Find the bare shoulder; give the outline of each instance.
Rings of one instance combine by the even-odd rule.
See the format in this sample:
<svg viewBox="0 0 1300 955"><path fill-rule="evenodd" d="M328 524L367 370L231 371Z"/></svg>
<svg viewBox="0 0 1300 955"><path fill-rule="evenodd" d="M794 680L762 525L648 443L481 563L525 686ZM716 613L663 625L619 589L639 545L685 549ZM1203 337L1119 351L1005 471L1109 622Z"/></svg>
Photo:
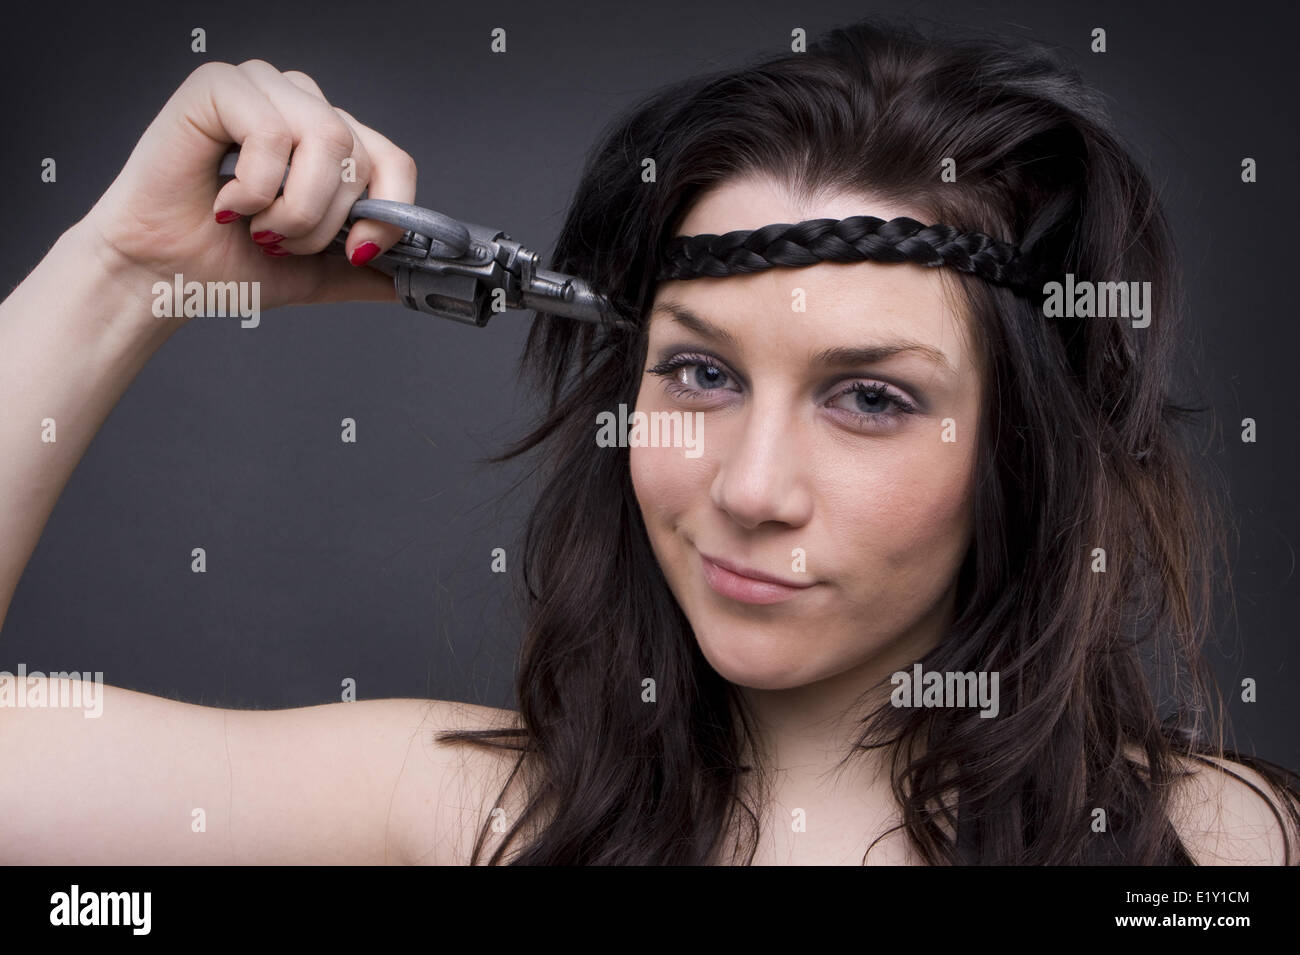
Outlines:
<svg viewBox="0 0 1300 955"><path fill-rule="evenodd" d="M520 814L527 798L524 775L517 771L519 751L439 739L441 734L455 731L521 728L520 716L515 711L453 701L409 700L419 720L394 799L393 814L394 826L400 833L404 861L411 864L454 865L469 864L475 840L487 827L482 859L489 857L510 825ZM512 843L512 852L521 846Z"/></svg>
<svg viewBox="0 0 1300 955"><path fill-rule="evenodd" d="M1204 760L1180 758L1179 763L1192 774L1180 780L1171 797L1170 820L1193 859L1201 865L1283 865L1288 837L1294 849L1297 837L1282 799L1260 773L1240 763L1227 759L1204 756Z"/></svg>

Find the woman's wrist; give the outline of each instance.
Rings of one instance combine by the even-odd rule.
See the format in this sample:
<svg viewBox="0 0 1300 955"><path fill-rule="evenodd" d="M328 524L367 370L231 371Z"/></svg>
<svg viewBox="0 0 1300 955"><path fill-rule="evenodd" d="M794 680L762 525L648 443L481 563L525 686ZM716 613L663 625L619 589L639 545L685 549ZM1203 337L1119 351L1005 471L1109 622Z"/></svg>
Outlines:
<svg viewBox="0 0 1300 955"><path fill-rule="evenodd" d="M153 303L157 296L153 290L160 278L126 258L106 240L88 214L64 233L38 268L49 266L67 292L64 304L69 307L67 317L75 322L83 307L90 302L89 314L79 316L86 319L84 331L89 334L107 333L114 345L127 351L142 350L151 353L186 321L182 318L162 318L154 316Z"/></svg>

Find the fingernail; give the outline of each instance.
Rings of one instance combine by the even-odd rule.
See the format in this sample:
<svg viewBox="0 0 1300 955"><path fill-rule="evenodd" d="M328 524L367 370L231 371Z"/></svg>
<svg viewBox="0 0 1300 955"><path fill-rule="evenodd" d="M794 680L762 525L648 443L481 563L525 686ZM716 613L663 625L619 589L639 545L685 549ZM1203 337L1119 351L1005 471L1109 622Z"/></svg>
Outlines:
<svg viewBox="0 0 1300 955"><path fill-rule="evenodd" d="M377 244L373 242L367 241L358 246L351 256L350 261L354 266L360 266L371 260L380 250Z"/></svg>
<svg viewBox="0 0 1300 955"><path fill-rule="evenodd" d="M214 217L216 221L221 224L225 224L236 220L242 218L241 214L237 212L229 210L223 210L216 213Z"/></svg>
<svg viewBox="0 0 1300 955"><path fill-rule="evenodd" d="M271 230L262 230L252 234L252 238L254 242L262 245L277 243L285 237Z"/></svg>
<svg viewBox="0 0 1300 955"><path fill-rule="evenodd" d="M265 245L261 246L262 251L266 254L279 257L289 255L291 253L274 244L272 245Z"/></svg>

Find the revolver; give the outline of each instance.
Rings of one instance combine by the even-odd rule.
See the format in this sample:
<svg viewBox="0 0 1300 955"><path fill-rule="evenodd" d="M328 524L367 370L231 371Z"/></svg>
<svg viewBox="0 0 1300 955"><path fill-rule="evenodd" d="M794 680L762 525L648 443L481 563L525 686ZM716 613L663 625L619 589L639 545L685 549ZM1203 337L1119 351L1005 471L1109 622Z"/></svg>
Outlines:
<svg viewBox="0 0 1300 955"><path fill-rule="evenodd" d="M625 331L636 327L618 314L606 297L598 293L582 278L539 268L539 256L500 230L468 223L426 208L388 200L361 198L354 202L348 214L348 222L323 252L343 254L351 222L365 218L400 226L406 230L398 243L365 264L392 277L399 300L409 308L479 327L505 308L530 309ZM232 178L240 150L234 147L223 156L218 173L221 178Z"/></svg>

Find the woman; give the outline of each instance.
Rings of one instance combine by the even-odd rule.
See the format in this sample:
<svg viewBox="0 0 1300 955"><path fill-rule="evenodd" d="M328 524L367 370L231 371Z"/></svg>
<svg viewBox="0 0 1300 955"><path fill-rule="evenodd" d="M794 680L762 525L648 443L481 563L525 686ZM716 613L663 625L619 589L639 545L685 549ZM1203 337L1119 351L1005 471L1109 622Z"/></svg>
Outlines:
<svg viewBox="0 0 1300 955"><path fill-rule="evenodd" d="M546 479L528 529L524 575L528 610L515 713L434 701L386 700L260 713L206 709L114 689L93 727L61 710L8 711L0 755L24 770L0 784L5 856L44 861L376 861L566 863L1292 863L1300 821L1300 779L1282 768L1214 746L1201 644L1218 527L1181 447L1171 381L1179 308L1172 243L1151 184L1110 131L1099 96L1046 55L982 40L943 41L866 21L829 34L805 52L677 84L646 99L610 129L586 168L551 267L590 279L637 327L597 340L592 328L545 316L532 326L526 362L550 400L544 420L503 458L543 447ZM350 230L347 263L319 255L364 187L371 197L413 202L416 170L404 152L325 100L311 78L255 61L197 69L146 132L117 181L1 307L5 425L5 604L61 488L97 425L144 362L183 320L151 316L148 290L175 274L260 281L263 305L394 298L388 278L355 267L396 242L398 229L364 220ZM1132 316L1062 317L1051 312L1043 288L1068 281L1137 283ZM698 450L592 438L620 408L697 423ZM1138 651L1150 640L1177 683L1178 707L1159 711ZM214 165L231 142L242 145L237 178L211 198ZM79 252L99 264L89 281L68 285ZM54 447L33 442L34 421L60 422ZM84 779L100 794L88 814L71 796ZM356 182L339 182L337 168L355 157ZM284 198L274 195L292 153Z"/></svg>

